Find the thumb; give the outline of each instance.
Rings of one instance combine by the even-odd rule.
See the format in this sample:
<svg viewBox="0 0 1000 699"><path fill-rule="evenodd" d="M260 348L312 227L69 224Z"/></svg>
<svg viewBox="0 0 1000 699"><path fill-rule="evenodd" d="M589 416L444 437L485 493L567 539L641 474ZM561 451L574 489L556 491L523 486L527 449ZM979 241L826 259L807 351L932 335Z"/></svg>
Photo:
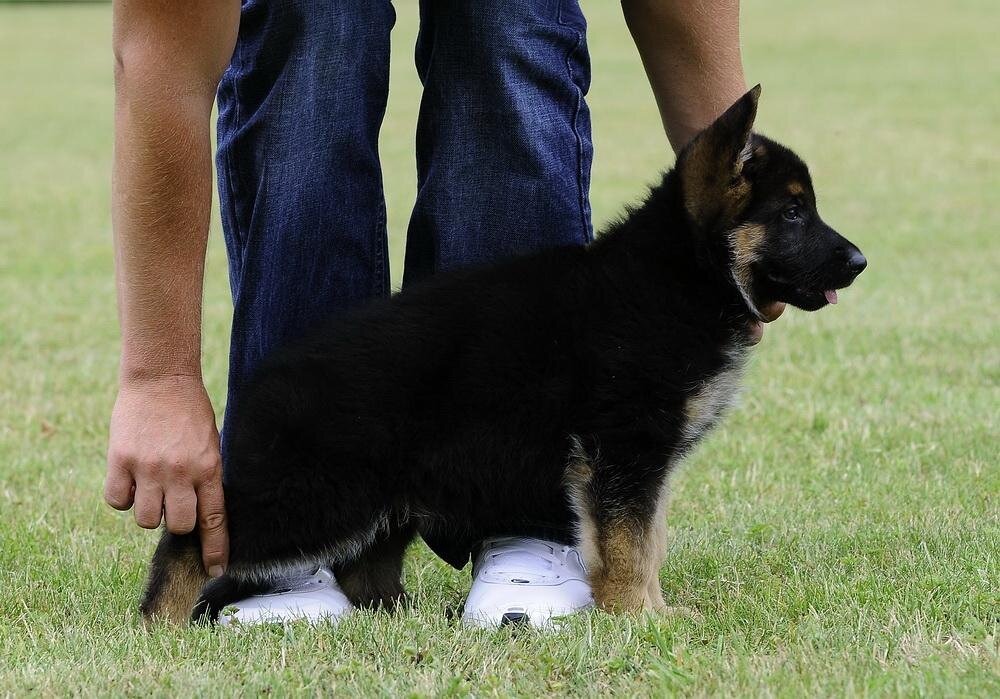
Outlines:
<svg viewBox="0 0 1000 699"><path fill-rule="evenodd" d="M223 492L220 482L202 484L197 490L198 530L201 543L203 564L206 571L211 577L220 577L228 565L229 543Z"/></svg>

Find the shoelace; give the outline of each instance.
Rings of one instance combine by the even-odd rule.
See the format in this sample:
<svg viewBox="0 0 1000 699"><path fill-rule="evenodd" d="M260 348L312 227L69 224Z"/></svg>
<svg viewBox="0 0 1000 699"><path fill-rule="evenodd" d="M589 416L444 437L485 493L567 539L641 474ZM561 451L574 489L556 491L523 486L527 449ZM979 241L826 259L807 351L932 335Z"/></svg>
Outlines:
<svg viewBox="0 0 1000 699"><path fill-rule="evenodd" d="M536 540L520 538L498 538L490 541L485 552L482 568L498 573L502 571L514 574L525 569L530 570L540 561L546 564L545 573L550 573L556 569L565 567L572 547L562 546L554 547Z"/></svg>

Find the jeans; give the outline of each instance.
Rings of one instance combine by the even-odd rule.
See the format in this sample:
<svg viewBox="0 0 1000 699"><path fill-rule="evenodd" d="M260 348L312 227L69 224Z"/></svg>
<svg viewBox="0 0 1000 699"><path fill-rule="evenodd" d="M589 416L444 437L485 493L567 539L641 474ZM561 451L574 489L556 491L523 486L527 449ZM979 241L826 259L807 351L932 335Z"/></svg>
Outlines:
<svg viewBox="0 0 1000 699"><path fill-rule="evenodd" d="M277 346L309 329L316 321L389 293L386 219L377 139L387 100L390 40L395 13L390 0L245 0L236 48L218 89L218 153L219 191L234 305L228 403L232 407L260 359ZM585 21L576 0L421 0L416 63L423 90L417 127L417 196L407 232L404 287L443 269L486 262L548 246L586 243L593 237L588 195L592 148L589 113L584 97L591 81ZM468 559L468 545L428 541L442 557L458 566ZM239 479L239 464L228 464L225 422L222 443L226 482Z"/></svg>

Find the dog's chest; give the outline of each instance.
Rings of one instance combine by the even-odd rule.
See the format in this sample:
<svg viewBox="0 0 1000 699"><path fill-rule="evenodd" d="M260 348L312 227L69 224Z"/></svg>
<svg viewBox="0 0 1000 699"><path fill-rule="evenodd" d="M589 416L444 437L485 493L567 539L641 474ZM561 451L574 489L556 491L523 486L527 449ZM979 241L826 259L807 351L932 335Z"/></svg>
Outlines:
<svg viewBox="0 0 1000 699"><path fill-rule="evenodd" d="M743 376L746 356L744 350L735 348L726 353L726 361L720 369L699 382L686 399L683 418L682 435L686 447L693 445L715 426L724 413L735 401L738 395Z"/></svg>

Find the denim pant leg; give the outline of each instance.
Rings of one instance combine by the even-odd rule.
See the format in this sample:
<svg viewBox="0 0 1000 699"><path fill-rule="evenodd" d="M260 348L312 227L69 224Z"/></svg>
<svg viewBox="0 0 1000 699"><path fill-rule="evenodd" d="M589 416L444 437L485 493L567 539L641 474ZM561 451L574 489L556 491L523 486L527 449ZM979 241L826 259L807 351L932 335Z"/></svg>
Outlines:
<svg viewBox="0 0 1000 699"><path fill-rule="evenodd" d="M284 341L300 334L318 319L388 292L385 211L377 143L388 91L389 34L396 16L389 0L246 0L243 6L238 39L233 59L220 84L217 163L220 199L234 305L228 407L239 401L240 390L261 358ZM232 478L239 465L226 464L226 479ZM225 460L228 430L223 426L223 455Z"/></svg>
<svg viewBox="0 0 1000 699"><path fill-rule="evenodd" d="M589 112L584 98L590 84L590 66L585 37L586 23L576 0L421 0L421 24L416 50L417 69L424 87L417 132L418 195L408 230L404 285L442 269L494 260L543 247L587 242L593 237L588 193L592 152Z"/></svg>
<svg viewBox="0 0 1000 699"><path fill-rule="evenodd" d="M418 193L408 232L403 286L443 269L489 261L550 246L584 244L592 238L589 186L592 149L589 112L584 98L590 84L590 68L585 36L586 24L576 0L421 0L421 26L416 51L417 69L424 86L417 132ZM461 569L477 542L452 536L424 535L429 546L447 562ZM525 530L498 533L565 538L562 532Z"/></svg>

